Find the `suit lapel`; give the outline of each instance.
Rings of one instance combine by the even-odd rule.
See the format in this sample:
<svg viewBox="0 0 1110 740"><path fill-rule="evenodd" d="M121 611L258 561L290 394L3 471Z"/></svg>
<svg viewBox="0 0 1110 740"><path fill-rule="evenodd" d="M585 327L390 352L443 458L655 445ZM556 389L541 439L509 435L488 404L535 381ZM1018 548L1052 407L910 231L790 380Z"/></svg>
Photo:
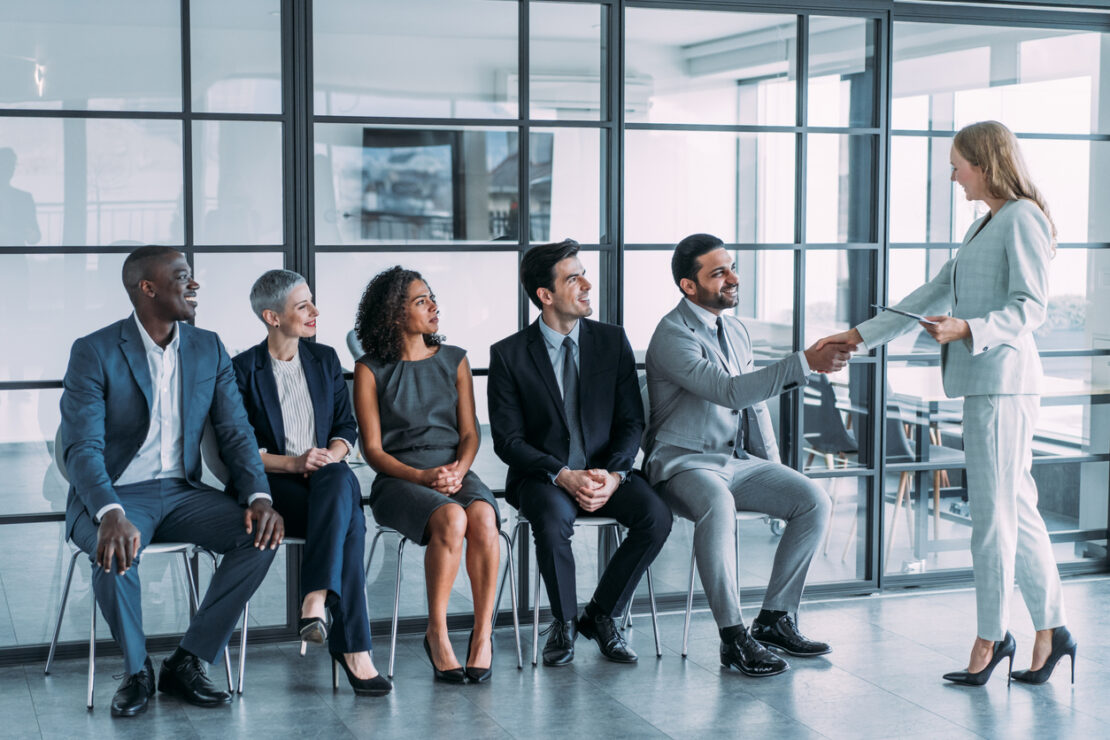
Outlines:
<svg viewBox="0 0 1110 740"><path fill-rule="evenodd" d="M255 347L255 366L254 379L258 395L270 426L272 438L278 449L274 454L284 454L285 437L278 393L265 339L260 345Z"/></svg>
<svg viewBox="0 0 1110 740"><path fill-rule="evenodd" d="M330 430L330 425L325 417L327 412L331 407L327 402L327 396L323 369L319 360L309 347L309 343L301 341L299 347L301 362L313 407L315 426L316 445L325 449L327 445L326 438Z"/></svg>
<svg viewBox="0 0 1110 740"><path fill-rule="evenodd" d="M145 348L133 317L125 320L121 328L121 349L136 381L147 402L148 414L152 407L152 383L145 353Z"/></svg>
<svg viewBox="0 0 1110 740"><path fill-rule="evenodd" d="M729 372L728 362L722 353L714 331L710 330L707 326L686 304L686 300L682 299L679 304L679 312L687 326L709 351L716 357L723 368Z"/></svg>
<svg viewBox="0 0 1110 740"><path fill-rule="evenodd" d="M193 347L192 334L192 327L182 322L177 322L177 329L180 334L178 348L178 358L181 385L179 394L180 410L182 422L182 432L185 439L200 439L200 432L203 428L203 420L195 426L196 436L190 436L190 412L193 393L195 387L197 363L200 359Z"/></svg>
<svg viewBox="0 0 1110 740"><path fill-rule="evenodd" d="M528 327L526 334L528 352L544 385L547 389L553 403L564 423L567 424L562 397L554 373L547 347L537 323L539 319Z"/></svg>

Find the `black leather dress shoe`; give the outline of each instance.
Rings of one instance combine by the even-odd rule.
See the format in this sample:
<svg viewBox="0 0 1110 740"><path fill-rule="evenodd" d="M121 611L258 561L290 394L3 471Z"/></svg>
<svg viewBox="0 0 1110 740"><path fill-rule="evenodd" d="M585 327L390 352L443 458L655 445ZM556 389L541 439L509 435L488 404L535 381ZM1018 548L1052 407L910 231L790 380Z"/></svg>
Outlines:
<svg viewBox="0 0 1110 740"><path fill-rule="evenodd" d="M567 665L573 661L574 653L574 643L577 636L577 627L574 618L566 621L554 620L547 630L550 633L543 650L542 657L544 666L556 666Z"/></svg>
<svg viewBox="0 0 1110 740"><path fill-rule="evenodd" d="M810 640L800 633L793 618L789 613L781 617L771 626L764 625L757 621L752 624L751 634L754 639L768 647L773 647L794 656L805 657L811 657L831 653L831 648L827 643Z"/></svg>
<svg viewBox="0 0 1110 740"><path fill-rule="evenodd" d="M158 691L177 696L194 705L208 707L231 703L231 696L226 692L217 690L208 678L202 661L194 655L188 654L183 658L175 662L172 657L163 661L158 680Z"/></svg>
<svg viewBox="0 0 1110 740"><path fill-rule="evenodd" d="M731 639L723 639L720 649L720 659L723 666L734 667L747 676L759 677L777 675L787 670L790 666L787 662L764 647L751 637L747 629L741 626L732 633Z"/></svg>
<svg viewBox="0 0 1110 740"><path fill-rule="evenodd" d="M152 664L148 655L143 668L140 672L126 676L121 683L114 696L111 705L111 715L118 717L134 716L143 712L147 709L150 697L155 693L155 678Z"/></svg>
<svg viewBox="0 0 1110 740"><path fill-rule="evenodd" d="M581 635L598 643L602 655L610 661L621 663L634 663L638 661L638 656L627 644L623 636L617 627L612 617L599 615L592 617L585 611L578 621L578 630Z"/></svg>

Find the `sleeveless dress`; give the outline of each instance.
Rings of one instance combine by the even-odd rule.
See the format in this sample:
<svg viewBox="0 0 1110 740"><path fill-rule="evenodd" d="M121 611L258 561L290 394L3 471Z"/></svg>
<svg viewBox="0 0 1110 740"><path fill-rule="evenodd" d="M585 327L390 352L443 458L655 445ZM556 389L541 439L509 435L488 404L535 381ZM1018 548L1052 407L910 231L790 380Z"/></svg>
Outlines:
<svg viewBox="0 0 1110 740"><path fill-rule="evenodd" d="M459 364L467 354L464 349L450 345L441 345L435 355L419 361L399 361L382 365L366 355L357 360L373 373L377 388L383 450L405 464L422 470L450 463L456 459L459 440L456 378ZM407 538L422 545L428 541L427 524L432 514L439 507L453 502L465 508L475 501L484 501L498 511L492 491L471 471L467 471L458 492L449 496L428 487L381 473L377 474L371 488L370 503L374 519L379 523L397 530Z"/></svg>

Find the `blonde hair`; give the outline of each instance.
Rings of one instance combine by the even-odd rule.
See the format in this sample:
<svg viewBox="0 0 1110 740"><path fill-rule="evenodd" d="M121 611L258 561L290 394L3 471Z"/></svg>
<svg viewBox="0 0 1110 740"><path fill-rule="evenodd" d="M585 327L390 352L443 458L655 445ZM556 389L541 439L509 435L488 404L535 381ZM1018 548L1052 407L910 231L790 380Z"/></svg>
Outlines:
<svg viewBox="0 0 1110 740"><path fill-rule="evenodd" d="M992 197L1008 200L1026 199L1035 203L1046 217L1051 229L1053 254L1055 253L1057 231L1044 198L1031 179L1015 135L1004 125L996 121L983 121L968 125L957 132L952 145L968 163L981 169L984 175L988 192Z"/></svg>

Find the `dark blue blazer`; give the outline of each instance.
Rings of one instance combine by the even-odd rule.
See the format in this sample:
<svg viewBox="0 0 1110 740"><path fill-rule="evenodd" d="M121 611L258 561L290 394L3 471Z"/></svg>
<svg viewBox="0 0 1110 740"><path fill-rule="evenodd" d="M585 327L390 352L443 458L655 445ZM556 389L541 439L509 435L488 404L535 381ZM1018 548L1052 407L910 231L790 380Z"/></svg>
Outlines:
<svg viewBox="0 0 1110 740"><path fill-rule="evenodd" d="M506 500L516 506L518 485L527 478L546 480L564 467L569 455L569 434L562 397L537 319L523 330L492 345L487 393L495 452L509 467L506 484ZM632 472L644 427L643 411L633 352L622 327L581 318L579 334L580 418L588 467Z"/></svg>
<svg viewBox="0 0 1110 740"><path fill-rule="evenodd" d="M354 450L357 440L357 429L351 406L349 392L337 354L331 347L322 344L301 340L299 344L299 352L315 415L316 447L326 448L329 440L339 437L345 439ZM256 450L261 449L271 454L285 455L285 433L277 388L266 340L240 354L232 360L236 377L257 442Z"/></svg>
<svg viewBox="0 0 1110 740"><path fill-rule="evenodd" d="M61 400L61 453L71 481L66 510L67 538L80 512L88 512L90 518L105 505L120 502L113 485L141 447L149 430L153 391L143 343L133 317L128 317L73 342ZM230 359L216 333L178 322L180 341L179 345L184 468L188 482L200 487L202 474L200 442L206 421L211 421L221 453L244 506L250 494L270 490L236 384Z"/></svg>

